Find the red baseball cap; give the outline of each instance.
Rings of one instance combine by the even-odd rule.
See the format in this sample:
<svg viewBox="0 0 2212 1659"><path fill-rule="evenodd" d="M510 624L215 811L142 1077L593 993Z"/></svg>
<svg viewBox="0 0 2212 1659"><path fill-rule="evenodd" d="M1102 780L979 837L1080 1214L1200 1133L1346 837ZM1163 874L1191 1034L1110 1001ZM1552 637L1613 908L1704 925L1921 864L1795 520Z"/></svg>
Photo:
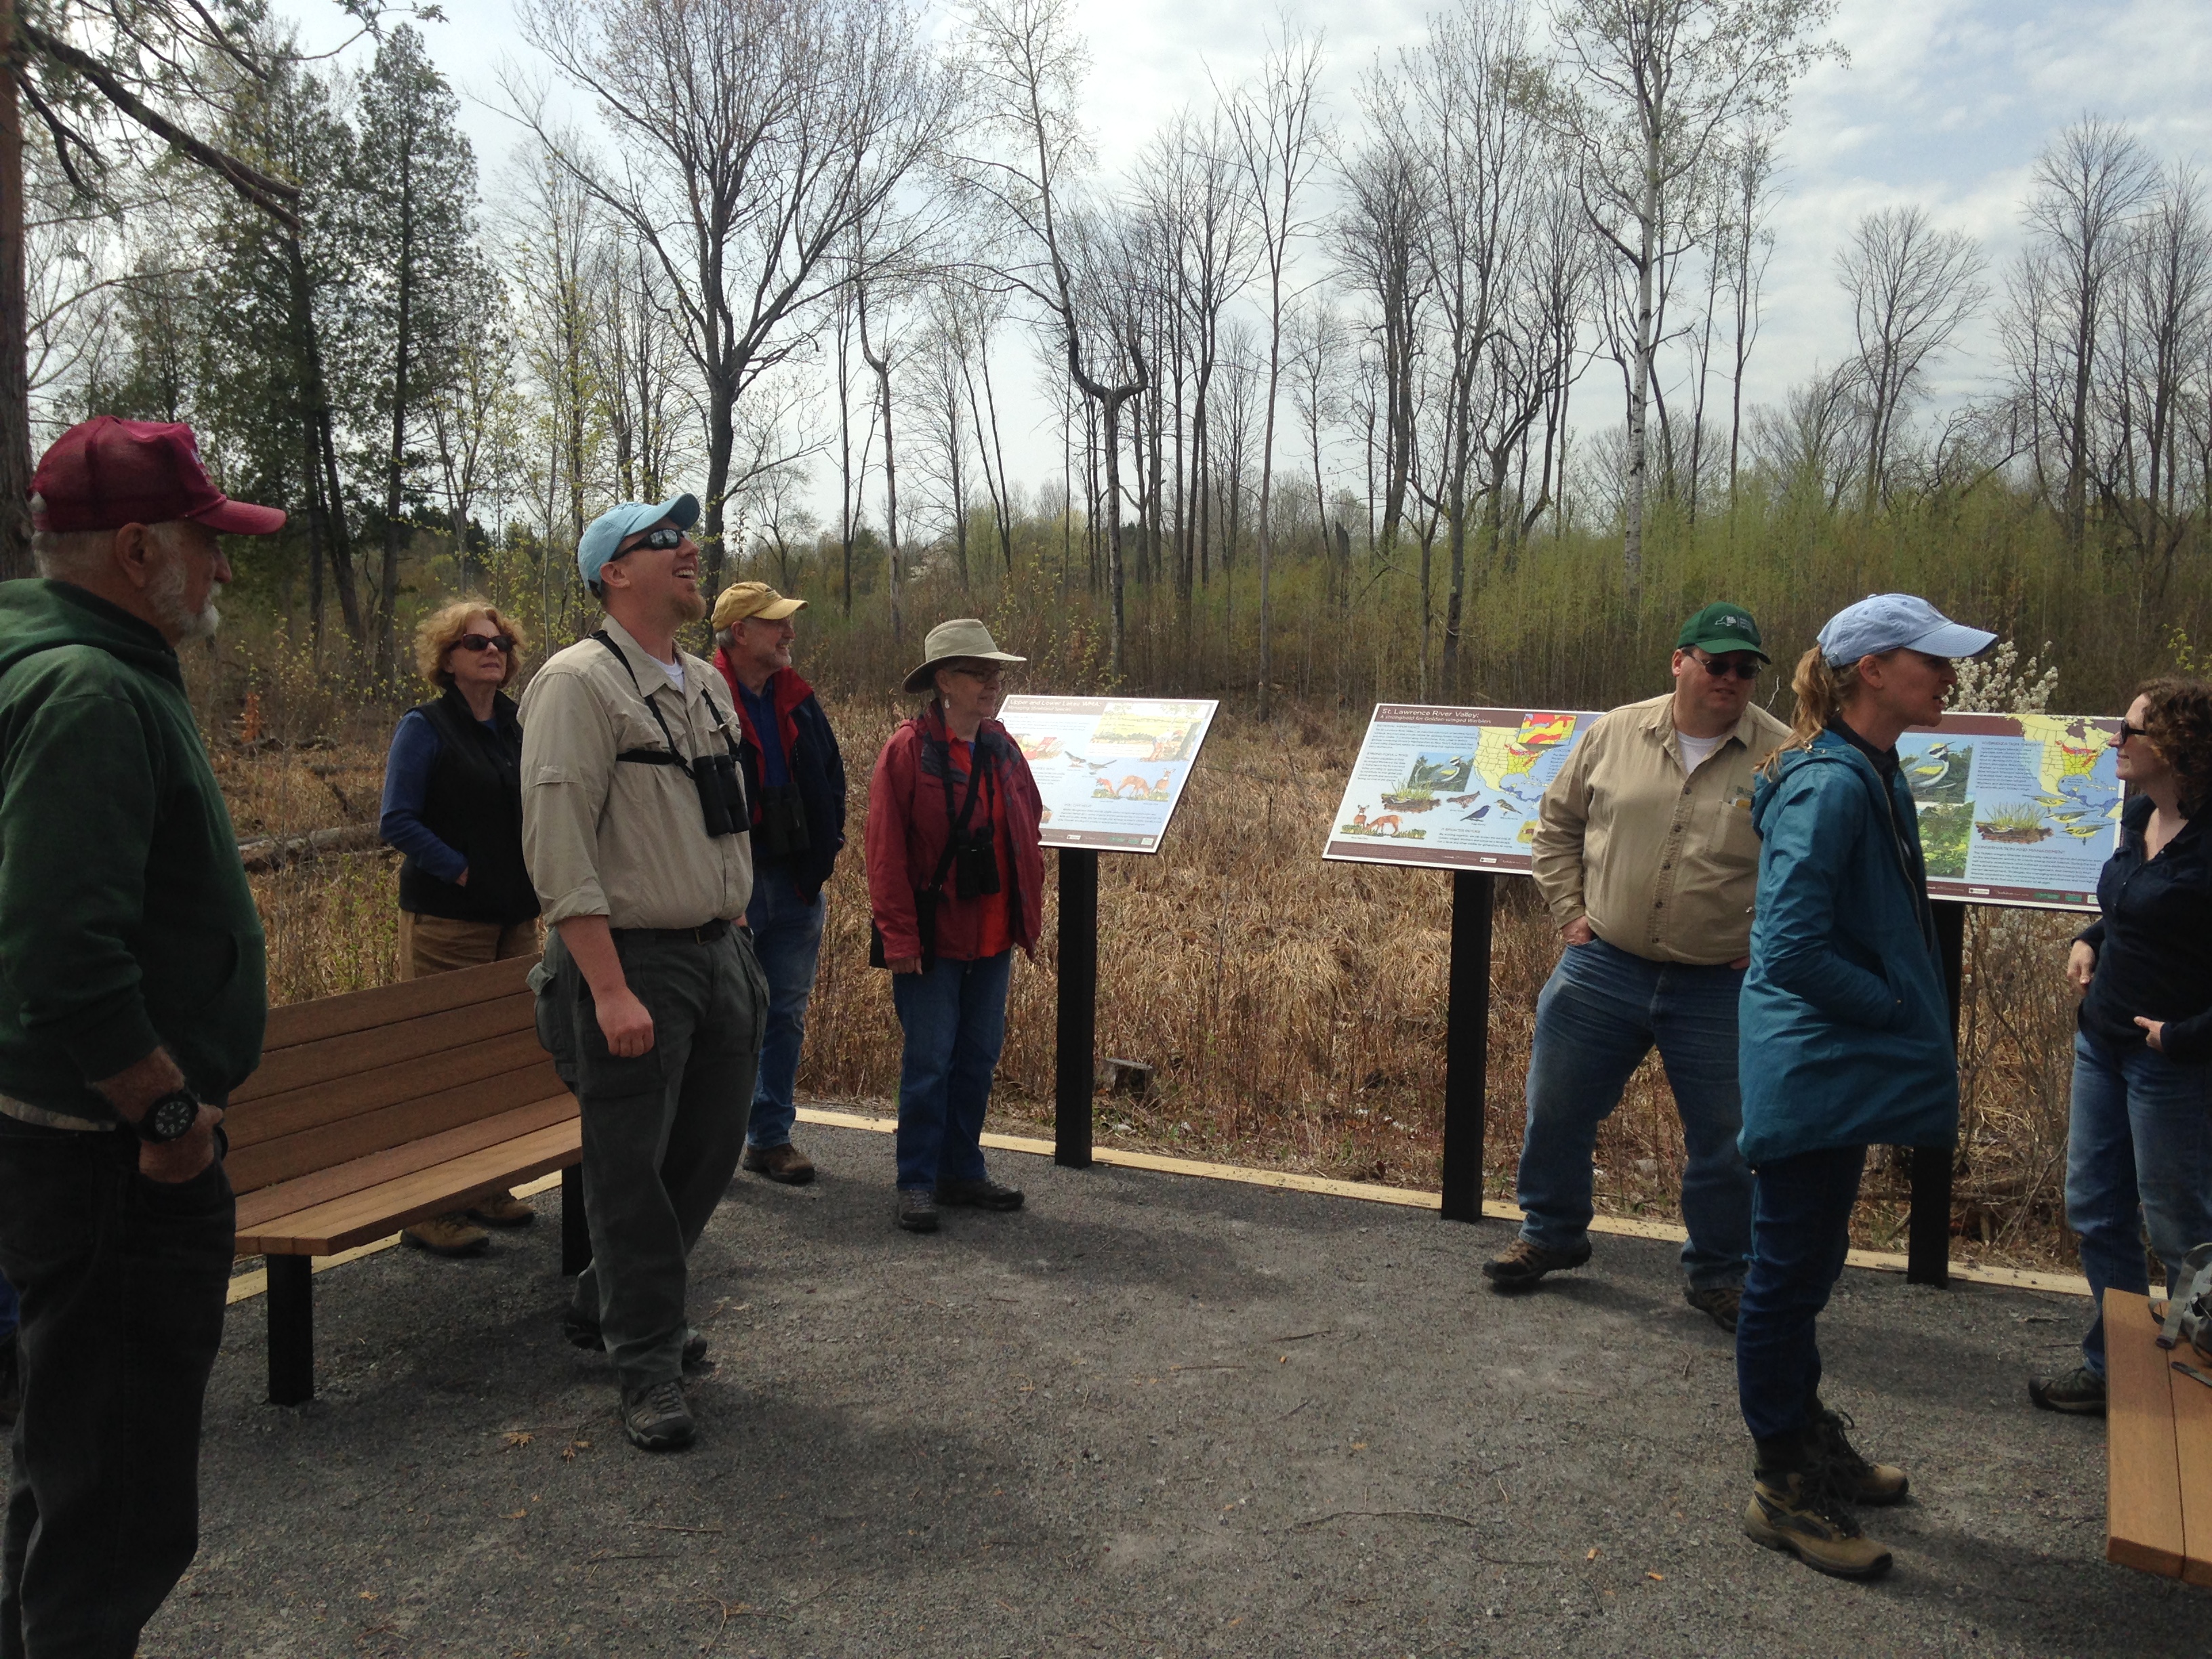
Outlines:
<svg viewBox="0 0 2212 1659"><path fill-rule="evenodd" d="M43 508L34 515L34 529L52 532L110 530L129 524L191 520L221 532L255 535L272 534L284 526L288 515L280 509L232 501L215 488L200 459L191 426L100 416L70 428L46 452L30 483Z"/></svg>

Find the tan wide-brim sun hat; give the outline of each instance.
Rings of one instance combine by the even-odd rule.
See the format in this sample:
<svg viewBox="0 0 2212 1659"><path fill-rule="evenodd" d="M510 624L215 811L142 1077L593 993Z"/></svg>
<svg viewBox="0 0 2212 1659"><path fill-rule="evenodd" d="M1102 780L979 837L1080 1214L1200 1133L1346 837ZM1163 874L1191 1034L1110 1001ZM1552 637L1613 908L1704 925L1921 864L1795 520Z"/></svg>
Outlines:
<svg viewBox="0 0 2212 1659"><path fill-rule="evenodd" d="M950 661L979 659L1009 664L1025 663L1026 658L1000 651L984 623L973 617L945 621L931 629L925 641L925 660L905 678L902 690L910 694L933 690L934 671Z"/></svg>

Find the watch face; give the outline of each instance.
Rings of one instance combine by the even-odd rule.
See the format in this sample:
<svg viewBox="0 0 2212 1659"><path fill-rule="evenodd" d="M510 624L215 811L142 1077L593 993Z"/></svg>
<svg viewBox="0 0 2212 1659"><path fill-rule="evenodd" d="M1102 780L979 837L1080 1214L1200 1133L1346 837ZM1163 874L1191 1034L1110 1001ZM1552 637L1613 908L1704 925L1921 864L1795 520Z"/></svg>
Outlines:
<svg viewBox="0 0 2212 1659"><path fill-rule="evenodd" d="M161 1142L174 1141L188 1133L198 1115L198 1102L188 1094L179 1092L164 1097L155 1103L147 1115L148 1127L154 1139Z"/></svg>

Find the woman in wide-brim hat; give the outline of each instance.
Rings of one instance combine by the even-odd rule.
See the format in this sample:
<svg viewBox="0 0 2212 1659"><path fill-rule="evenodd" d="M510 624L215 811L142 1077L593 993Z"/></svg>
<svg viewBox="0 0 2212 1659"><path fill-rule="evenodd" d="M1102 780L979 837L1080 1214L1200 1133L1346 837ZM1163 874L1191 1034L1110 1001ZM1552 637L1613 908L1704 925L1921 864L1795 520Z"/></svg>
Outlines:
<svg viewBox="0 0 2212 1659"><path fill-rule="evenodd" d="M895 1006L904 1033L896 1138L898 1225L915 1232L937 1230L939 1206L1017 1210L1023 1195L988 1178L979 1140L1002 1041L1013 950L1033 953L1042 925L1042 800L1025 757L995 715L1006 665L1026 659L1000 650L980 619L941 623L927 635L925 660L904 679L905 691L932 696L927 706L898 727L878 756L872 779L866 853L878 965L890 970Z"/></svg>

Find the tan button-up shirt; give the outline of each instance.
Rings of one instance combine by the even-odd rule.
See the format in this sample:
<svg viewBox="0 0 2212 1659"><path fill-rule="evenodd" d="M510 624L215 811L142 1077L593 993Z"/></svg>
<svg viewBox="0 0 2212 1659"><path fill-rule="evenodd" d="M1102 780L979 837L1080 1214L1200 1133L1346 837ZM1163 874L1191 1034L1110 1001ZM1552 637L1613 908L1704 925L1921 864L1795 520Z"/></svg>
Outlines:
<svg viewBox="0 0 2212 1659"><path fill-rule="evenodd" d="M684 688L611 617L603 628L622 653L621 661L598 640L586 638L555 654L533 678L520 701L524 852L546 923L602 914L615 928L682 928L743 915L753 885L749 834L708 837L694 779L683 767L617 761L625 750L665 751L669 743L644 699L651 696L685 759L720 750L725 729L735 742L741 730L721 678L708 663L683 652Z"/></svg>
<svg viewBox="0 0 2212 1659"><path fill-rule="evenodd" d="M1750 811L1756 769L1788 736L1788 726L1760 708L1748 706L1737 727L1693 774L1686 775L1667 695L1612 709L1584 733L1542 799L1533 854L1534 879L1555 920L1563 927L1583 915L1600 939L1648 960L1706 965L1731 962L1747 954L1759 848Z"/></svg>

